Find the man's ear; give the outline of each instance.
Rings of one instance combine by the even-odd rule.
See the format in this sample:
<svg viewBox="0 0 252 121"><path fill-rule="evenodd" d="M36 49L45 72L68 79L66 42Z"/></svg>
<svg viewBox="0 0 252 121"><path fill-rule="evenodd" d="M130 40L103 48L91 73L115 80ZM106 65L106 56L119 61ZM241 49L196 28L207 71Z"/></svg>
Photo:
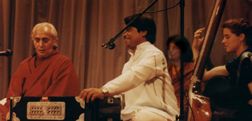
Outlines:
<svg viewBox="0 0 252 121"><path fill-rule="evenodd" d="M53 49L57 49L59 47L58 44L58 39L56 39L54 40Z"/></svg>
<svg viewBox="0 0 252 121"><path fill-rule="evenodd" d="M242 32L239 36L240 40L244 41L245 43L245 34L243 33Z"/></svg>
<svg viewBox="0 0 252 121"><path fill-rule="evenodd" d="M148 33L148 31L144 30L146 31L141 31L142 36L144 36L145 37Z"/></svg>

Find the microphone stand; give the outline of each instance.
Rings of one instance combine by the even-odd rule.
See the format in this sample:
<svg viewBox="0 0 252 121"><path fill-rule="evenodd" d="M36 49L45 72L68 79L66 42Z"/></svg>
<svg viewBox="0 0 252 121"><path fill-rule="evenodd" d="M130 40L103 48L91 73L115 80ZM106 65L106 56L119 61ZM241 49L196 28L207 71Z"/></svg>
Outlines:
<svg viewBox="0 0 252 121"><path fill-rule="evenodd" d="M8 121L13 121L13 97L10 97L10 117Z"/></svg>
<svg viewBox="0 0 252 121"><path fill-rule="evenodd" d="M180 58L180 114L178 118L179 118L179 121L184 121L185 114L184 109L184 93L185 95L184 88L184 60L182 56ZM180 0L180 35L181 39L184 39L184 14L185 0Z"/></svg>
<svg viewBox="0 0 252 121"><path fill-rule="evenodd" d="M119 36L127 29L128 29L131 24L137 19L143 15L145 12L146 14L146 11L150 9L158 0L154 0L150 5L135 17L120 31L113 37L107 42L102 45L102 47L110 49L114 49L115 47L115 43L114 43Z"/></svg>

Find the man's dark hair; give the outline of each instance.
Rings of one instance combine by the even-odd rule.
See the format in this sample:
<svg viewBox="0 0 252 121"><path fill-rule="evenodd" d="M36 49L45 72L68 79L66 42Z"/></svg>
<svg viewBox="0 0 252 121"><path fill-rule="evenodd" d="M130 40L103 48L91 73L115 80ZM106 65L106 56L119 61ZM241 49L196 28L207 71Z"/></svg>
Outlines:
<svg viewBox="0 0 252 121"><path fill-rule="evenodd" d="M135 21L128 26L131 27L136 27L139 32L142 31L147 31L147 33L146 37L147 41L148 41L153 44L154 42L155 44L156 34L156 25L154 21L151 17L147 15L143 15L139 17L139 14L135 14L130 16L129 16L125 18L124 19L125 24L127 25L132 21L130 20L134 20Z"/></svg>

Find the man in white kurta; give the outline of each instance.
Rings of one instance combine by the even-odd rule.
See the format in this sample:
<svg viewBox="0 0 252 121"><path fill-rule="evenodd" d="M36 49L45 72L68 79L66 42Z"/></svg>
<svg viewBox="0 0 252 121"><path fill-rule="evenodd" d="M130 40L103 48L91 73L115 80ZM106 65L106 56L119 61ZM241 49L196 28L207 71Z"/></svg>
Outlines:
<svg viewBox="0 0 252 121"><path fill-rule="evenodd" d="M125 106L121 113L121 119L125 121L165 121L169 120L174 121L176 116L178 114L179 110L177 106L177 102L171 80L167 70L167 63L164 55L162 51L161 51L152 44L155 42L155 35L156 31L155 24L153 20L147 16L142 16L137 18L123 34L126 46L129 50L129 53L131 56L127 63L125 64L121 75L112 80L108 82L101 88L91 88L82 90L80 96L88 101L93 100L97 98L103 98L106 96L113 96L119 94L124 94L125 98ZM138 15L135 15L125 18L125 22L127 25L131 19Z"/></svg>

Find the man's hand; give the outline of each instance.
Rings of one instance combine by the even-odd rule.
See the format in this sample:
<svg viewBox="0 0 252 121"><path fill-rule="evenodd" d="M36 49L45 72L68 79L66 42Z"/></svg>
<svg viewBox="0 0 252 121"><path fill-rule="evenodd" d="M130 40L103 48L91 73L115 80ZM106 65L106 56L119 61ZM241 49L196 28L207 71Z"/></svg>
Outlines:
<svg viewBox="0 0 252 121"><path fill-rule="evenodd" d="M79 97L83 98L87 103L90 101L94 101L96 99L103 99L105 96L102 91L101 89L97 88L90 88L86 89L83 89L79 95Z"/></svg>

